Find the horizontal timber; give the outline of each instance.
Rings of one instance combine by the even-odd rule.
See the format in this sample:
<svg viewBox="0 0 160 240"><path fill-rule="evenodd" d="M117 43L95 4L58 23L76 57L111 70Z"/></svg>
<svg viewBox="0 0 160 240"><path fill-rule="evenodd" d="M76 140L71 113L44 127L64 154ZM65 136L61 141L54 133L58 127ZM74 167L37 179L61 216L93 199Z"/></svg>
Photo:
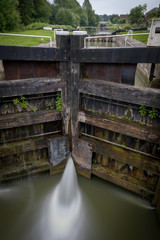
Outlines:
<svg viewBox="0 0 160 240"><path fill-rule="evenodd" d="M23 153L30 151L33 151L45 148L48 148L48 139L51 138L57 137L60 135L56 134L50 134L52 135L48 135L45 137L43 136L35 138L31 138L28 140L24 140L19 142L15 142L6 144L1 144L0 147L0 156L2 157L16 154Z"/></svg>
<svg viewBox="0 0 160 240"><path fill-rule="evenodd" d="M101 128L105 129L122 134L136 138L143 140L160 144L160 132L157 131L157 128L153 128L145 126L145 127L139 124L125 121L124 120L114 119L115 120L105 117L105 118L100 116L86 113L81 111L78 116L80 117L78 118L79 122L81 122L95 126Z"/></svg>
<svg viewBox="0 0 160 240"><path fill-rule="evenodd" d="M150 200L152 200L154 193L154 192L146 188L145 183L142 182L137 180L130 176L128 176L122 173L117 172L112 170L98 165L93 164L92 167L92 174L111 182L124 188L130 190L143 196Z"/></svg>
<svg viewBox="0 0 160 240"><path fill-rule="evenodd" d="M133 166L138 168L152 173L160 176L160 158L159 160L153 156L153 157L145 155L146 154L137 153L126 147L121 147L117 145L113 145L113 144L108 142L108 141L105 142L96 139L96 137L92 136L90 138L85 136L86 137L80 137L83 139L87 141L92 144L93 148L93 152L95 152L108 157L129 165Z"/></svg>
<svg viewBox="0 0 160 240"><path fill-rule="evenodd" d="M69 53L66 49L52 48L32 47L16 46L6 46L0 45L0 59L3 60L16 60L43 61L68 61L69 59Z"/></svg>
<svg viewBox="0 0 160 240"><path fill-rule="evenodd" d="M9 97L27 95L38 94L43 93L47 93L51 92L60 91L61 89L64 85L59 78L32 78L34 79L16 80L4 81L0 82L0 97Z"/></svg>
<svg viewBox="0 0 160 240"><path fill-rule="evenodd" d="M75 50L71 52L71 59L73 59L73 62L82 62L111 63L160 63L160 48L158 47L141 47L119 48L115 48L111 47L113 48L95 48L81 49Z"/></svg>
<svg viewBox="0 0 160 240"><path fill-rule="evenodd" d="M54 110L45 110L45 111L20 113L19 114L5 115L0 116L0 129L5 129L18 127L25 126L42 123L49 122L57 121L58 120L62 120L62 116L61 112Z"/></svg>
<svg viewBox="0 0 160 240"><path fill-rule="evenodd" d="M4 168L0 170L0 182L4 182L12 180L19 178L26 177L24 176L32 175L37 173L49 171L50 167L49 163L43 160L44 161L40 160L42 161L30 162L32 163L26 163L26 164L25 168L23 163L21 166L16 166L9 168Z"/></svg>
<svg viewBox="0 0 160 240"><path fill-rule="evenodd" d="M97 80L81 80L79 86L79 92L96 96L122 101L135 104L148 106L158 108L160 107L159 103L160 101L160 90L156 89L145 88L132 86L127 85L123 84L108 82L100 80L96 81Z"/></svg>

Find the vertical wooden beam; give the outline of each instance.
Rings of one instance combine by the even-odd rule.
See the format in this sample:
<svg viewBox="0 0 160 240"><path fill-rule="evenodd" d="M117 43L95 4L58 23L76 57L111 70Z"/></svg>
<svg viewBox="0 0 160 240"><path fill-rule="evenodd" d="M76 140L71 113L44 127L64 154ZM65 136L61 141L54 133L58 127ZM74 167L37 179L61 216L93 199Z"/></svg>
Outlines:
<svg viewBox="0 0 160 240"><path fill-rule="evenodd" d="M67 62L60 62L59 67L60 74L62 82L66 85L64 86L66 87L62 88L62 92L63 110L63 118L64 130L64 134L67 135L69 134L69 125L70 117L71 99L71 92L70 73L70 63L69 61ZM64 51L69 53L70 49L70 36L68 35L62 35L60 34L56 36L56 44L58 48L64 49Z"/></svg>
<svg viewBox="0 0 160 240"><path fill-rule="evenodd" d="M72 52L78 49L80 49L84 47L84 39L86 35L72 35L70 36L71 40L70 46L71 52L71 125L72 137L79 137L78 124L78 119L79 101L79 91L80 73L80 63L77 63L73 62L74 60L72 57Z"/></svg>

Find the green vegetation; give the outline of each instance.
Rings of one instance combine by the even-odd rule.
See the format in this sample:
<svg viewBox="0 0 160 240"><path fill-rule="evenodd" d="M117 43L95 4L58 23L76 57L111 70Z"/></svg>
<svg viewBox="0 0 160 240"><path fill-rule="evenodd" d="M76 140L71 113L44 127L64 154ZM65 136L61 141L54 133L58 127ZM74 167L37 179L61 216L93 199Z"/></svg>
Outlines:
<svg viewBox="0 0 160 240"><path fill-rule="evenodd" d="M47 110L53 110L54 108L54 106L51 106L50 102L48 100L46 103Z"/></svg>
<svg viewBox="0 0 160 240"><path fill-rule="evenodd" d="M75 0L54 0L52 4L45 0L4 0L0 0L0 7L1 10L0 15L0 32L11 31L17 29L25 29L25 27L29 25L29 29L31 29L33 23L37 22L36 26L40 25L38 29L43 29L41 23L45 23L43 26L50 24L70 25L74 28L78 26L97 26L99 19L99 17L92 8L92 6L89 0L84 0L83 7Z"/></svg>
<svg viewBox="0 0 160 240"><path fill-rule="evenodd" d="M159 116L158 111L157 109L153 108L149 111L149 117L152 119L157 118Z"/></svg>
<svg viewBox="0 0 160 240"><path fill-rule="evenodd" d="M133 38L146 44L147 44L148 36L149 35L142 35L140 36L133 36ZM134 31L134 34L139 33L149 33L149 31L147 30L145 31Z"/></svg>
<svg viewBox="0 0 160 240"><path fill-rule="evenodd" d="M29 105L28 102L27 102L25 97L23 96L21 96L20 99L16 98L12 100L15 105L17 104L21 104L20 105L22 109L26 109L28 106Z"/></svg>
<svg viewBox="0 0 160 240"><path fill-rule="evenodd" d="M97 164L97 160L95 159L92 160L94 164Z"/></svg>
<svg viewBox="0 0 160 240"><path fill-rule="evenodd" d="M0 36L0 45L7 45L24 46L35 46L40 44L41 43L47 43L49 41L49 37L48 39L44 38L27 37L9 36ZM9 32L12 33L17 34L32 35L49 36L54 40L54 32L50 30L46 31L47 30L24 30L26 31L14 32Z"/></svg>
<svg viewBox="0 0 160 240"><path fill-rule="evenodd" d="M146 116L147 112L146 106L142 105L141 105L139 109L140 109L139 112L142 117Z"/></svg>
<svg viewBox="0 0 160 240"><path fill-rule="evenodd" d="M62 111L62 101L61 94L62 93L58 92L56 98L56 110L58 111Z"/></svg>
<svg viewBox="0 0 160 240"><path fill-rule="evenodd" d="M37 112L39 110L36 108L31 110L34 112Z"/></svg>

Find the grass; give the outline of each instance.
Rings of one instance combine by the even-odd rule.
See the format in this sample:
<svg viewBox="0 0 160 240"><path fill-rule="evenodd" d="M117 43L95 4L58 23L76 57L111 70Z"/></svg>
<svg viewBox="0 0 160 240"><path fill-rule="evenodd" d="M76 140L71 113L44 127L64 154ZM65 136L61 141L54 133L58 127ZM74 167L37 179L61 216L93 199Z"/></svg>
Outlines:
<svg viewBox="0 0 160 240"><path fill-rule="evenodd" d="M133 36L133 38L146 44L147 44L148 36L150 35L142 35L140 36ZM149 31L147 30L145 31L135 31L132 33L149 33Z"/></svg>
<svg viewBox="0 0 160 240"><path fill-rule="evenodd" d="M41 43L46 43L50 41L48 37L48 39L44 38L37 38L27 37L9 36L0 36L0 45L6 45L23 46L35 46L40 44ZM52 40L54 40L54 31L52 30L24 30L26 31L10 32L7 33L11 33L16 34L33 35L48 36L52 37Z"/></svg>

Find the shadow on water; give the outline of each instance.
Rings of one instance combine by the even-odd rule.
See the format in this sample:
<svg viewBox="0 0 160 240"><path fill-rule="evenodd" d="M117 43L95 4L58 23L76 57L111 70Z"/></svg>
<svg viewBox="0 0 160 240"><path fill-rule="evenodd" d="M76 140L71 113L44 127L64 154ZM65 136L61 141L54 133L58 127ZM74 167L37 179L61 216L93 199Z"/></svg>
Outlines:
<svg viewBox="0 0 160 240"><path fill-rule="evenodd" d="M12 239L21 240L35 239L44 240L95 240L99 239L103 240L126 240L131 239L138 240L143 239L148 240L152 239L156 240L160 240L160 226L156 217L155 209L150 206L146 201L141 199L133 194L114 185L95 177L89 180L79 176L77 181L77 177L71 157L62 176L58 175L50 177L46 176L35 177L16 183L5 184L0 186L0 229L1 239L6 240Z"/></svg>

